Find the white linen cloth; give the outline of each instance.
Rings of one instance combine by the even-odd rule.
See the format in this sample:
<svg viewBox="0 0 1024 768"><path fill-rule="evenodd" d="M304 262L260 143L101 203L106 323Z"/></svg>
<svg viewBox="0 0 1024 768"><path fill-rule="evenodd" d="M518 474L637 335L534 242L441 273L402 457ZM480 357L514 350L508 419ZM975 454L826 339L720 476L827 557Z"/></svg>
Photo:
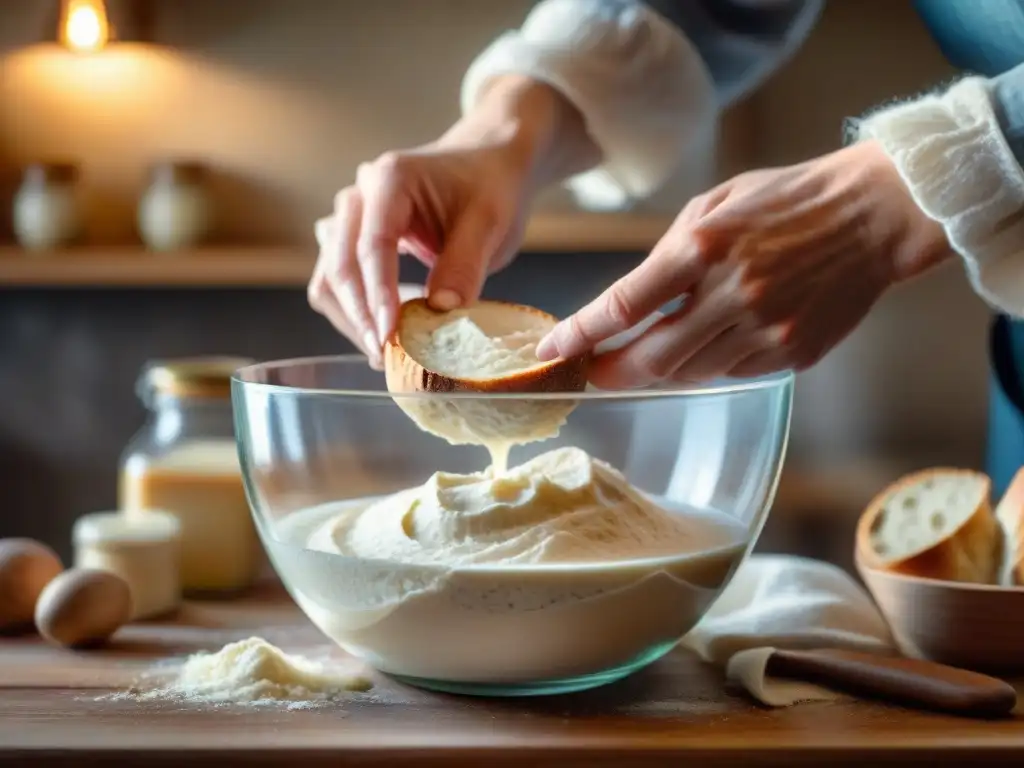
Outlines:
<svg viewBox="0 0 1024 768"><path fill-rule="evenodd" d="M833 699L841 695L821 686L766 676L766 664L775 649L793 650L823 648L838 648L890 655L898 652L887 623L866 591L845 571L829 563L793 556L753 555L740 567L733 580L705 617L683 640L683 644L706 661L724 668L728 680L743 687L754 698L768 706L786 706L802 701Z"/></svg>

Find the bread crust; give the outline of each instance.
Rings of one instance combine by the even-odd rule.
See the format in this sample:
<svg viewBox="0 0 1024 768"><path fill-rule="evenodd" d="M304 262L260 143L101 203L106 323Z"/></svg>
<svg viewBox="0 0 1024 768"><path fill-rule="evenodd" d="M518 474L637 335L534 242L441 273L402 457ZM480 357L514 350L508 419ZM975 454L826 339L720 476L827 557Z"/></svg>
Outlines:
<svg viewBox="0 0 1024 768"><path fill-rule="evenodd" d="M481 378L455 377L428 370L407 353L402 343L404 325L413 312L420 310L433 314L443 314L431 308L423 297L405 301L401 306L395 330L384 346L384 362L387 387L392 392L434 392L439 393L462 392L499 393L554 392L573 392L585 390L590 356L586 354L566 359L561 358L524 370L496 377ZM502 307L510 311L526 313L549 320L553 325L558 322L557 318L536 308L510 302L486 300L477 303Z"/></svg>
<svg viewBox="0 0 1024 768"><path fill-rule="evenodd" d="M1008 585L1024 585L1024 466L1016 473L998 505L996 512L997 521L1002 527L1006 540L1003 555L1002 581Z"/></svg>
<svg viewBox="0 0 1024 768"><path fill-rule="evenodd" d="M891 484L873 498L859 519L856 534L856 557L861 564L877 570L935 579L974 583L995 584L998 580L1002 553L1003 535L990 503L991 481L986 474L970 470L940 467L909 474ZM899 559L887 559L878 554L872 544L872 530L879 516L883 513L885 501L899 489L923 483L930 478L950 474L966 476L982 480L985 490L982 501L961 526L928 548Z"/></svg>

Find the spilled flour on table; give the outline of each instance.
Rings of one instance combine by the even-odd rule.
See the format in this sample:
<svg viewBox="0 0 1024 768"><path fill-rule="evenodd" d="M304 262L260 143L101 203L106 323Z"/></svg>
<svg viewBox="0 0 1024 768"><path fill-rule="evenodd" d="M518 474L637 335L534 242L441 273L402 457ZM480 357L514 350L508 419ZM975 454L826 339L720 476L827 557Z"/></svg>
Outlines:
<svg viewBox="0 0 1024 768"><path fill-rule="evenodd" d="M367 691L373 686L366 676L343 672L316 661L288 654L261 638L251 637L244 640L228 644L216 653L198 653L187 658L175 677L161 685L147 690L140 684L125 692L104 696L103 700L146 701L170 700L184 703L249 706L285 706L289 709L308 709L334 702L348 693Z"/></svg>

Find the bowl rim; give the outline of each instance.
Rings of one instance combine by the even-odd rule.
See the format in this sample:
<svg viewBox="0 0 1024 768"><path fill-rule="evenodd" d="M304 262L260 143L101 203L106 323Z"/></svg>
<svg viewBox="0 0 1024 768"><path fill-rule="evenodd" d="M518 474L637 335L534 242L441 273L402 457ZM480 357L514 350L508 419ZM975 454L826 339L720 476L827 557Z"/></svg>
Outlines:
<svg viewBox="0 0 1024 768"><path fill-rule="evenodd" d="M352 389L296 386L255 381L251 377L261 371L304 365L327 364L366 364L366 358L360 354L308 356L258 362L238 368L231 376L232 386L248 390L256 390L270 394L295 394L354 398L372 400L416 399L546 401L613 401L646 400L669 398L699 398L735 395L762 391L781 390L793 385L795 374L791 369L749 379L729 380L716 384L675 386L653 389L617 390L589 390L573 392L478 392L468 391L439 393L431 392L392 392L387 389L382 375L380 389Z"/></svg>
<svg viewBox="0 0 1024 768"><path fill-rule="evenodd" d="M958 591L999 593L1004 594L1024 594L1024 585L1007 585L966 582L912 575L876 568L866 564L859 556L855 556L854 563L856 569L866 583L865 572L897 581L902 581L911 585L921 585L945 588Z"/></svg>

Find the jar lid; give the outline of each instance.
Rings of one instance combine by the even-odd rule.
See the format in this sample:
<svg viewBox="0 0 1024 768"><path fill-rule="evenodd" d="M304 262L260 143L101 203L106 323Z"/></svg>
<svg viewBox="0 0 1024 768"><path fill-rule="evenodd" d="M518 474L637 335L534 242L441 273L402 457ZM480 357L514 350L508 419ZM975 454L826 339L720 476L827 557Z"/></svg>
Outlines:
<svg viewBox="0 0 1024 768"><path fill-rule="evenodd" d="M108 544L127 546L177 542L181 533L179 519L171 513L161 510L145 510L129 514L111 511L90 513L82 516L74 524L72 530L72 540L75 545Z"/></svg>
<svg viewBox="0 0 1024 768"><path fill-rule="evenodd" d="M157 393L182 397L225 399L230 398L230 380L235 371L255 362L249 358L222 356L209 356L157 361L145 366L142 381Z"/></svg>
<svg viewBox="0 0 1024 768"><path fill-rule="evenodd" d="M59 161L36 162L24 167L24 178L26 182L34 184L58 183L67 184L72 183L77 180L79 173L78 166L71 162Z"/></svg>

